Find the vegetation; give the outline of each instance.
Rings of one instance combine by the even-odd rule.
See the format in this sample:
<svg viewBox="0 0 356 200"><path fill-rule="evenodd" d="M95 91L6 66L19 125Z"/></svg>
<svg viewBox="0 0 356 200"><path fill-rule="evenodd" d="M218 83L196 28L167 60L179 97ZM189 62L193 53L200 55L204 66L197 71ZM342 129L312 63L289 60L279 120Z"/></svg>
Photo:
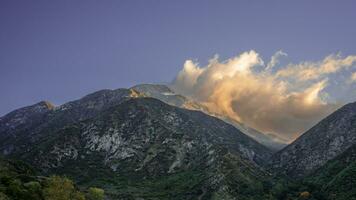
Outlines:
<svg viewBox="0 0 356 200"><path fill-rule="evenodd" d="M45 182L45 186L43 190L43 195L45 200L83 200L85 199L84 194L77 190L74 185L72 181L67 178L63 178L59 176L52 176Z"/></svg>
<svg viewBox="0 0 356 200"><path fill-rule="evenodd" d="M103 200L104 198L104 190L100 188L92 187L91 186L88 190L88 192L87 196L88 200Z"/></svg>
<svg viewBox="0 0 356 200"><path fill-rule="evenodd" d="M0 200L104 200L106 195L113 198L134 199L140 198L147 199L195 199L200 196L203 199L228 199L237 198L241 200L257 200L261 199L274 200L355 200L356 192L354 188L356 177L356 162L351 162L347 167L344 166L341 171L335 169L341 166L342 160L336 160L329 163L322 169L308 178L300 181L291 180L286 177L280 177L270 178L254 171L249 171L253 168L235 168L236 165L242 166L245 163L231 155L227 155L223 161L219 172L215 172L204 171L204 169L181 172L155 178L144 179L136 178L132 179L133 175L119 176L109 182L101 180L103 182L93 182L92 185L101 185L107 189L108 195L103 189L96 187L91 187L80 189L75 185L73 181L66 177L56 176L45 177L41 176L37 176L33 169L24 162L0 159ZM212 174L220 174L225 177L224 181L216 188L212 188L208 183L214 180ZM107 183L111 183L111 187L108 187ZM253 174L256 178L251 178Z"/></svg>
<svg viewBox="0 0 356 200"><path fill-rule="evenodd" d="M0 200L83 200L87 199L92 200L104 200L104 190L97 188L89 188L86 195L76 187L72 180L65 177L55 176L47 177L37 176L32 168L23 162L10 160L0 159Z"/></svg>
<svg viewBox="0 0 356 200"><path fill-rule="evenodd" d="M285 178L281 178L274 182L274 183L270 191L270 196L274 198L271 199L280 200L331 200L328 196L326 192L322 190L322 188L312 183L303 181L304 180L298 181L296 181Z"/></svg>

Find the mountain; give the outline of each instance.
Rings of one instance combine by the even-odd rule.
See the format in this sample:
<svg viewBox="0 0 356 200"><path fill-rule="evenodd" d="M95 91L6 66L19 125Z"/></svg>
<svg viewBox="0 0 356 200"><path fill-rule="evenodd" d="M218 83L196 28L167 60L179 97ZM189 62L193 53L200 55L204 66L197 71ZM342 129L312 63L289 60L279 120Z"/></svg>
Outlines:
<svg viewBox="0 0 356 200"><path fill-rule="evenodd" d="M120 103L128 98L137 97L140 95L136 91L127 89L118 89L116 90L103 90L93 93L75 101L69 102L57 107L46 101L43 101L34 105L18 109L0 118L0 140L1 142L0 151L6 155L16 150L23 151L27 148L27 142L37 140L40 135L39 133L44 129L49 128L52 130L56 130L74 122L87 119L94 116L100 112Z"/></svg>
<svg viewBox="0 0 356 200"><path fill-rule="evenodd" d="M193 101L184 96L177 94L171 89L167 85L153 84L141 84L135 86L131 88L145 95L146 96L155 98L160 100L168 104L175 106L192 110L198 110L204 112L209 115L219 118L233 125L239 130L245 134L251 137L260 143L272 150L277 151L281 149L287 145L286 142L274 136L267 135L260 132L237 121L226 116L220 115L216 113L211 112L208 107Z"/></svg>
<svg viewBox="0 0 356 200"><path fill-rule="evenodd" d="M321 187L323 192L327 193L331 196L336 200L350 199L354 199L356 196L356 190L354 189L356 185L356 144L348 148L343 153L331 160L330 160L324 165L308 176L306 180L315 184Z"/></svg>
<svg viewBox="0 0 356 200"><path fill-rule="evenodd" d="M345 151L352 146L356 144L356 102L345 105L321 121L289 145L277 153L272 158L271 167L276 170L289 176L296 177L302 177L311 173L318 168L326 164L328 161L333 159Z"/></svg>
<svg viewBox="0 0 356 200"><path fill-rule="evenodd" d="M116 90L103 90L57 107L49 106L37 110L38 104L14 111L0 118L0 140L1 152L8 158L14 158L22 160L30 164L43 175L57 174L71 177L81 187L95 186L104 188L111 199L259 199L264 198L264 181L270 176L259 165L271 156L271 152L266 148L241 132L231 125L221 120L198 111L183 109L166 104L159 100L147 97L134 89L120 89Z"/></svg>

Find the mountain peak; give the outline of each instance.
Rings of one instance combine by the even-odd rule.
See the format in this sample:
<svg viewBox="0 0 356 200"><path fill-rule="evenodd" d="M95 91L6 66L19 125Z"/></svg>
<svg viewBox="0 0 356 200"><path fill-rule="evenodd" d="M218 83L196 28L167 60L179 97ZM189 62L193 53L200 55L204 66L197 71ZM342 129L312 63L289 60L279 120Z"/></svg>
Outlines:
<svg viewBox="0 0 356 200"><path fill-rule="evenodd" d="M163 94L168 93L174 93L168 86L161 84L139 84L130 88L130 89L134 89L139 92L146 93L154 93L152 94L159 93Z"/></svg>
<svg viewBox="0 0 356 200"><path fill-rule="evenodd" d="M56 107L50 102L48 101L41 101L35 104L17 109L9 113L2 117L2 118L6 118L12 116L16 116L29 115L39 113L44 113L48 111L52 110Z"/></svg>
<svg viewBox="0 0 356 200"><path fill-rule="evenodd" d="M34 106L38 106L38 107L50 110L54 109L56 107L55 105L48 101L44 100L45 101L40 101L40 102L34 105Z"/></svg>

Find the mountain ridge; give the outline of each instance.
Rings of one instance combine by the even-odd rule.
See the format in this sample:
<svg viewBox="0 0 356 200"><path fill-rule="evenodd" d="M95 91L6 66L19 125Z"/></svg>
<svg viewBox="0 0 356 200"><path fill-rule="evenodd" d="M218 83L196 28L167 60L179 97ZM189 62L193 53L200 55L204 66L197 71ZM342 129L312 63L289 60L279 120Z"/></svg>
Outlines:
<svg viewBox="0 0 356 200"><path fill-rule="evenodd" d="M334 158L356 143L356 101L345 105L322 120L303 134L292 143L272 156L271 167L275 169L279 170L288 175L296 177L302 177L325 164L328 161Z"/></svg>

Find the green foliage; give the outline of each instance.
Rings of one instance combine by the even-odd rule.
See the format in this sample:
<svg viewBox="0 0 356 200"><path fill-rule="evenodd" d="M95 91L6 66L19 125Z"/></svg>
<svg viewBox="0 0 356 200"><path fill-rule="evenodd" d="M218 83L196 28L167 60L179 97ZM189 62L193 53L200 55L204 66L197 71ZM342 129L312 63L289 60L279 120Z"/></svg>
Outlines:
<svg viewBox="0 0 356 200"><path fill-rule="evenodd" d="M88 192L87 196L88 200L103 200L104 198L104 190L100 188L92 187L91 186L88 190Z"/></svg>
<svg viewBox="0 0 356 200"><path fill-rule="evenodd" d="M49 178L45 184L45 187L43 191L43 195L45 200L81 200L85 199L83 194L76 190L72 181L67 178L65 178L57 176L53 176Z"/></svg>
<svg viewBox="0 0 356 200"><path fill-rule="evenodd" d="M74 191L76 192L73 192L71 200L85 200L86 199L84 194L83 193L79 191Z"/></svg>
<svg viewBox="0 0 356 200"><path fill-rule="evenodd" d="M42 177L35 176L34 172L29 166L22 162L15 161L2 159L0 157L0 200L86 200L85 195L76 188L73 182L69 179L64 177L56 176L51 176L50 178ZM104 190L97 188L93 188L88 190L92 193L93 200L103 200Z"/></svg>
<svg viewBox="0 0 356 200"><path fill-rule="evenodd" d="M10 200L10 199L7 195L2 192L0 192L0 200Z"/></svg>
<svg viewBox="0 0 356 200"><path fill-rule="evenodd" d="M352 200L356 200L356 160L356 145L352 146L342 154L326 163L325 165L309 176L306 180L310 183L320 186L320 190L330 199L335 200L345 200L343 199Z"/></svg>
<svg viewBox="0 0 356 200"><path fill-rule="evenodd" d="M356 161L355 161L336 175L330 182L323 187L324 190L331 194L334 194L336 200L351 199L356 199Z"/></svg>
<svg viewBox="0 0 356 200"><path fill-rule="evenodd" d="M274 182L272 189L270 190L270 194L274 200L287 200L285 199L292 200L329 200L329 198L327 198L327 194L323 191L321 187L312 183L303 181L304 180L298 181L289 179L286 177L282 177L284 178L276 178L270 181Z"/></svg>
<svg viewBox="0 0 356 200"><path fill-rule="evenodd" d="M120 177L115 180L116 187L109 191L115 198L130 199L140 198L149 199L183 199L187 196L198 196L201 191L202 181L206 178L202 172L191 170L193 171L188 171L172 174L168 176L161 176L156 178L144 179L138 179L136 180L129 177Z"/></svg>

